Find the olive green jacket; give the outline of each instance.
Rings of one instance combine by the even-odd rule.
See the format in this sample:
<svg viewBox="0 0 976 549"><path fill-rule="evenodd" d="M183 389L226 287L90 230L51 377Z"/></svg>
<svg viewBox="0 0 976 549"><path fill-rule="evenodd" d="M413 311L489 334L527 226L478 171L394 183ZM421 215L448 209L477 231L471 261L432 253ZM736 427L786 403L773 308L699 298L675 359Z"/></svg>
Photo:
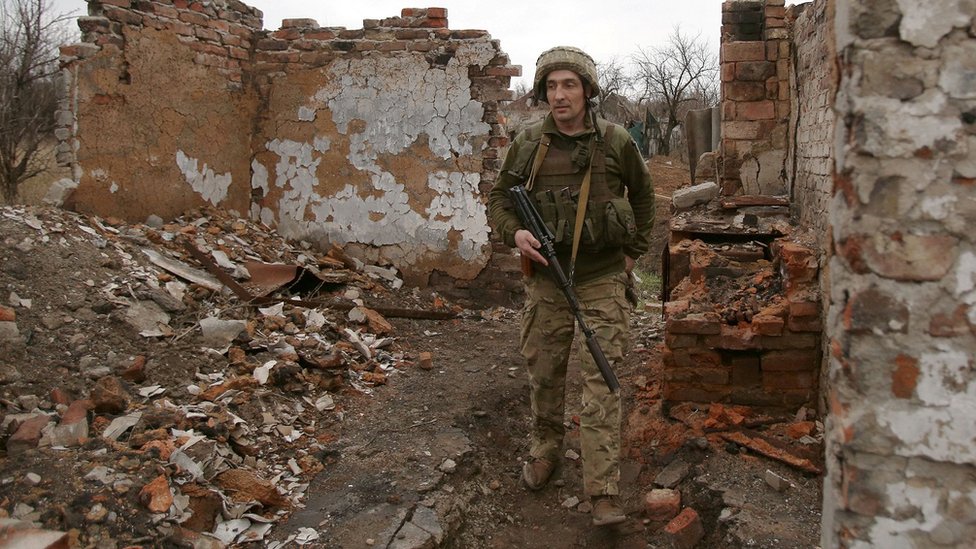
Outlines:
<svg viewBox="0 0 976 549"><path fill-rule="evenodd" d="M624 255L636 259L648 251L654 218L654 194L650 175L644 160L628 132L622 127L599 119L597 126L607 128L605 136L606 182L611 192L620 197L626 196L633 210L637 228L635 237L622 248L588 253L580 251L575 264L575 282L583 282L624 270ZM566 136L558 131L550 113L541 124L541 133L538 128L524 130L516 136L505 158L498 179L488 196L488 210L494 228L508 246L515 247L514 236L516 231L524 228L514 210L507 190L517 184L524 184L528 176L538 143L530 137L548 133L554 142L558 139L570 142L589 141L595 131L588 123L585 131L575 136ZM566 271L570 268L570 250L558 250L557 256ZM540 272L548 274L546 269L535 269ZM580 184L584 175L580 172Z"/></svg>

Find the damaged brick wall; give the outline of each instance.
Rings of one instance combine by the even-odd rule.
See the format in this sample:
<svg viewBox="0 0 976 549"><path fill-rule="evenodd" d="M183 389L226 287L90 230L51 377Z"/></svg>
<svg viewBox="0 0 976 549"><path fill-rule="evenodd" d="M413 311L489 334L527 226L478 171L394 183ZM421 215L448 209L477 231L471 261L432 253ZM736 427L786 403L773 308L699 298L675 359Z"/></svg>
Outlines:
<svg viewBox="0 0 976 549"><path fill-rule="evenodd" d="M80 211L140 220L154 213L167 219L206 202L242 213L248 212L250 131L259 104L246 87L250 41L261 28L261 13L237 1L213 2L105 0L89 2L89 16L78 18L83 42L62 48L62 74L66 85L58 116L59 162L71 166L77 186L69 203Z"/></svg>
<svg viewBox="0 0 976 549"><path fill-rule="evenodd" d="M723 195L709 203L676 211L671 219L666 278L668 295L666 332L664 396L666 404L688 401L733 403L792 409L802 406L820 407L824 353L821 260L827 237L826 210L831 184L830 146L834 119L829 101L833 96L832 61L823 40L832 40L832 32L823 28L829 17L828 0L786 9L782 0L730 1L723 4L722 85L722 136L719 169Z"/></svg>
<svg viewBox="0 0 976 549"><path fill-rule="evenodd" d="M834 122L833 106L837 83L834 47L833 14L833 3L824 0L789 7L792 33L793 65L791 82L792 110L789 127L789 151L787 162L792 210L800 225L811 228L818 237L819 249L827 249L827 214L832 190Z"/></svg>
<svg viewBox="0 0 976 549"><path fill-rule="evenodd" d="M784 0L749 0L723 2L722 43L720 53L722 116L720 153L721 157L721 187L724 195L786 195L784 166L787 150L787 138L790 109L790 48Z"/></svg>
<svg viewBox="0 0 976 549"><path fill-rule="evenodd" d="M976 545L976 313L976 204L973 192L976 179L976 19L970 3L836 0L837 47L841 78L837 99L837 171L830 218L835 254L831 261L829 334L830 342L830 415L827 422L827 455L829 474L824 487L824 547L971 547Z"/></svg>
<svg viewBox="0 0 976 549"><path fill-rule="evenodd" d="M107 0L88 4L92 17L82 18L83 42L63 50L63 67L70 79L62 112L65 161L72 164L79 185L72 198L75 209L138 220L154 213L166 218L207 203L266 222L288 237L327 249L333 243L366 261L397 267L410 284L425 285L432 272L463 281L474 279L493 258L483 197L493 183L500 164L497 150L507 142L498 120L498 102L512 99L508 81L521 73L484 30L450 30L444 8L404 9L400 17L364 21L364 29L321 28L311 19L287 20L279 31L262 31L261 12L234 0L203 2L180 0Z"/></svg>
<svg viewBox="0 0 976 549"><path fill-rule="evenodd" d="M497 101L510 99L509 78L520 73L485 31L447 29L446 10L432 8L428 10L405 10L402 17L365 21L362 30L321 29L312 21L300 21L257 42L258 89L267 109L257 131L252 171L253 216L277 228L287 237L347 246L370 262L397 266L411 284L425 285L430 272L437 270L455 278L472 279L486 266L491 252L488 224L482 197L493 184L498 165L496 148L507 142L498 120Z"/></svg>

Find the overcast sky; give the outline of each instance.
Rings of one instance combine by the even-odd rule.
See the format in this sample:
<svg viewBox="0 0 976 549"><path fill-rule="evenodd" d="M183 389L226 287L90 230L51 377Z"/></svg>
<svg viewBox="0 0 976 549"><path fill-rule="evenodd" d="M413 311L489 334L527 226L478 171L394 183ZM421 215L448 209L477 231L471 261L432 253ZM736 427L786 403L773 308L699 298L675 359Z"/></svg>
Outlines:
<svg viewBox="0 0 976 549"><path fill-rule="evenodd" d="M263 12L265 29L278 29L284 18L313 18L322 26L341 26L350 29L361 29L363 19L381 19L399 15L402 8L435 6L447 8L450 29L484 29L501 42L502 49L510 56L513 64L522 65L523 81L530 85L536 59L542 51L556 45L572 45L584 49L600 63L615 58L625 65L638 49L663 45L675 27L679 24L684 34L699 35L711 46L717 57L721 22L721 0L614 0L545 2L524 0L426 0L422 3L405 0L386 0L319 2L301 0L244 0ZM55 13L73 12L78 15L88 15L85 0L52 0Z"/></svg>

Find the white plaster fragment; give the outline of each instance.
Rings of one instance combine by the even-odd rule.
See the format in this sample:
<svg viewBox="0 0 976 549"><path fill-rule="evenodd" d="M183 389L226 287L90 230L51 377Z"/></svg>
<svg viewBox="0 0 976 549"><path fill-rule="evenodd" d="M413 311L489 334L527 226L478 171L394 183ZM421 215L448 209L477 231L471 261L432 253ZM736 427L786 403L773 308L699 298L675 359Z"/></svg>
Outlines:
<svg viewBox="0 0 976 549"><path fill-rule="evenodd" d="M918 546L909 534L913 532L930 532L942 522L943 518L939 512L940 493L923 486L916 486L903 482L899 482L887 486L887 499L898 504L898 508L908 508L904 515L921 515L921 520L915 517L894 519L880 515L875 517L874 522L869 532L867 541L857 541L851 544L852 549L884 548L889 549L914 549ZM897 516L898 512L891 512Z"/></svg>
<svg viewBox="0 0 976 549"><path fill-rule="evenodd" d="M892 401L878 415L879 424L889 429L902 443L895 450L899 456L922 456L937 461L956 463L971 463L976 460L976 422L971 421L976 415L976 378L971 367L969 353L955 349L946 344L941 344L938 350L923 354L919 360L920 374L915 393L922 405L915 404L905 409L904 403Z"/></svg>
<svg viewBox="0 0 976 549"><path fill-rule="evenodd" d="M872 96L855 99L855 110L863 112L869 127L864 145L866 150L885 157L898 156L909 157L923 147L935 148L937 141L957 142L962 128L962 123L958 116L948 115L947 98L940 90L929 90L910 102L903 102L898 99ZM898 112L900 116L890 116L894 112Z"/></svg>
<svg viewBox="0 0 976 549"><path fill-rule="evenodd" d="M933 197L924 199L921 205L922 211L931 218L937 220L944 220L951 215L954 210L954 206L957 200L956 196L941 196L939 197Z"/></svg>
<svg viewBox="0 0 976 549"><path fill-rule="evenodd" d="M970 251L967 251L960 254L958 265L956 269L956 281L955 296L964 300L967 304L972 305L976 302L976 275L976 254Z"/></svg>
<svg viewBox="0 0 976 549"><path fill-rule="evenodd" d="M938 45L939 41L955 27L969 27L972 14L972 6L968 0L927 0L923 2L916 0L896 0L902 14L900 25L901 38L915 45L932 48Z"/></svg>
<svg viewBox="0 0 976 549"><path fill-rule="evenodd" d="M268 181L268 172L264 165L256 160L252 160L252 172L251 185L253 189L261 189L263 192L262 196L266 196L269 193L270 189Z"/></svg>
<svg viewBox="0 0 976 549"><path fill-rule="evenodd" d="M117 193L120 189L119 185L115 182L113 181L110 186L109 189L110 193L113 194Z"/></svg>
<svg viewBox="0 0 976 549"><path fill-rule="evenodd" d="M314 139L313 146L315 150L321 153L327 152L331 147L331 140L326 136L316 136Z"/></svg>
<svg viewBox="0 0 976 549"><path fill-rule="evenodd" d="M204 163L202 170L198 168L198 160L187 156L181 149L176 152L176 162L186 181L191 187L196 192L205 200L216 206L226 198L232 179L230 172L218 174Z"/></svg>
<svg viewBox="0 0 976 549"><path fill-rule="evenodd" d="M306 121L311 122L315 120L316 116L316 110L305 106L301 106L298 110L298 119L302 121Z"/></svg>

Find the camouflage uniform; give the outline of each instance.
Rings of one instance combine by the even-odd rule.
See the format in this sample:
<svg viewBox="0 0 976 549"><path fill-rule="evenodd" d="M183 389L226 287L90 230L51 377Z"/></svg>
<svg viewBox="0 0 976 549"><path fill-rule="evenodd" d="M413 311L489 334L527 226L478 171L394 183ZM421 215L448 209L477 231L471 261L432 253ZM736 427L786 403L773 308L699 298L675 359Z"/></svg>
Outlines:
<svg viewBox="0 0 976 549"><path fill-rule="evenodd" d="M588 117L585 132L570 137L559 132L550 114L543 122L520 133L510 147L496 185L489 194L489 211L494 227L506 244L515 247L515 232L523 228L508 198L508 188L525 182L541 135L548 135L552 142L532 189L579 191L586 165L592 162L592 196L626 197L633 212L637 233L621 246L581 248L575 264L575 288L586 324L593 330L611 366L619 364L629 348L629 320L632 308L625 295L629 278L625 270L625 255L635 259L647 251L653 222L654 197L650 177L642 157L626 130L601 119L594 126ZM564 431L565 378L575 332L575 318L564 294L543 266L537 265L533 275L525 279L526 297L521 326L521 352L527 363L533 419L531 457L559 461ZM583 386L583 408L579 419L585 495L618 495L621 415L619 394L610 393L583 340L577 339L577 354L581 362ZM571 236L556 247L558 259L568 272L571 264ZM588 157L579 150L601 145L598 136L603 136L601 153ZM561 63L556 68L585 72L569 63ZM595 71L583 77L595 88ZM592 201L586 210L600 210ZM591 162L578 162L579 157L592 158Z"/></svg>

